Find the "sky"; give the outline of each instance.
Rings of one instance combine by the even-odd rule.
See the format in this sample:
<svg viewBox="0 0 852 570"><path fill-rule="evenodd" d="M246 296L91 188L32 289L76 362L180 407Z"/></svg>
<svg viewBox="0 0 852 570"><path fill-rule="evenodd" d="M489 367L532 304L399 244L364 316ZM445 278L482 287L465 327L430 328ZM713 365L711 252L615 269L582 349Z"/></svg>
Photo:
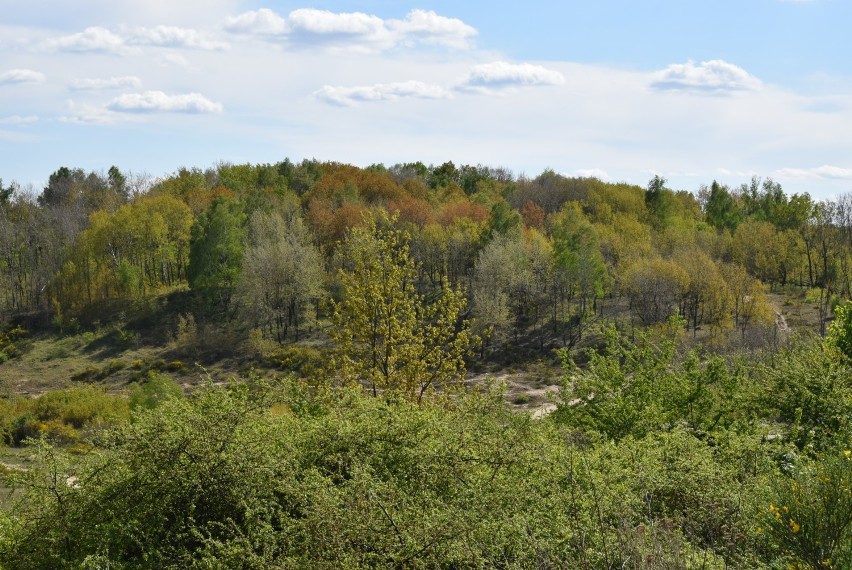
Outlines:
<svg viewBox="0 0 852 570"><path fill-rule="evenodd" d="M714 180L736 187L755 176L774 178L788 194L806 192L821 200L852 191L852 45L852 3L847 0L608 0L585 1L365 0L298 2L261 2L249 0L0 0L0 178L40 191L50 174L63 165L103 173L113 164L126 173L162 177L183 168L317 158L362 166L405 162L481 164L532 177L549 168L567 176L589 176L644 185L656 174L667 178L669 188L694 192Z"/></svg>

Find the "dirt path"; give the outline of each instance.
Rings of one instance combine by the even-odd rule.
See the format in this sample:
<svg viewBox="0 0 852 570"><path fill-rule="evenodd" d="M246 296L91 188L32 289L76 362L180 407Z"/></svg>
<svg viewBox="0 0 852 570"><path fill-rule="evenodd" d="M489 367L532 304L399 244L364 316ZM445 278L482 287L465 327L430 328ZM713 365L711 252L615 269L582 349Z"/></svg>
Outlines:
<svg viewBox="0 0 852 570"><path fill-rule="evenodd" d="M541 418L551 413L556 409L556 405L551 399L559 390L561 386L558 382L558 375L546 378L534 378L527 372L509 373L502 372L494 374L478 374L469 376L466 382L468 386L484 385L488 381L498 384L505 383L505 400L513 409L530 413L536 418Z"/></svg>

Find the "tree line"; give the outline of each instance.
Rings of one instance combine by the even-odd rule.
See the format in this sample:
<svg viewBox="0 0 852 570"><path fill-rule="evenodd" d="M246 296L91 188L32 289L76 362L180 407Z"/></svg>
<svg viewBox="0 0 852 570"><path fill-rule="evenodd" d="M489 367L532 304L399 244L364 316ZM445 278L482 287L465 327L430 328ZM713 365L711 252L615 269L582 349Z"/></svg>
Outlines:
<svg viewBox="0 0 852 570"><path fill-rule="evenodd" d="M773 322L766 291L791 284L817 291L823 327L839 299L850 297L852 275L852 195L817 202L807 194L787 196L775 181L756 178L733 189L714 182L695 193L669 190L664 179L655 176L646 187L563 176L548 170L533 178L515 176L503 169L445 163L438 166L416 163L360 168L341 163L285 160L276 164L222 164L206 170L182 169L160 180L130 179L113 166L104 174L63 167L51 174L47 185L37 197L0 183L0 315L5 321L21 315L41 315L59 321L84 317L98 303L115 299L142 300L187 285L207 303L207 313L237 320L282 343L296 340L328 313L328 300L337 300L346 234L378 211L390 212L404 238L416 272L412 286L422 295L436 294L447 283L466 292L473 331L483 338L483 354L521 344L537 350L577 344L589 322L606 313L606 307L627 304L631 321L639 326L661 323L677 312L693 332L705 328L711 337L736 329L742 337Z"/></svg>

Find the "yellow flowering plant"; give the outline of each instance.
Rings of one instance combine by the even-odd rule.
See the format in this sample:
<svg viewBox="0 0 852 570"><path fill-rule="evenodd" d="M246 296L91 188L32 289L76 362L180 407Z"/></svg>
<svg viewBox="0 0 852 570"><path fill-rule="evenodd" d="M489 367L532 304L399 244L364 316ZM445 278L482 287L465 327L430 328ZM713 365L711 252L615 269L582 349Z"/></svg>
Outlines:
<svg viewBox="0 0 852 570"><path fill-rule="evenodd" d="M791 564L807 568L852 568L852 452L847 450L821 458L798 470L790 477L779 477L774 486L774 497L764 512L764 519L760 525L766 529L765 535L783 552L789 557Z"/></svg>

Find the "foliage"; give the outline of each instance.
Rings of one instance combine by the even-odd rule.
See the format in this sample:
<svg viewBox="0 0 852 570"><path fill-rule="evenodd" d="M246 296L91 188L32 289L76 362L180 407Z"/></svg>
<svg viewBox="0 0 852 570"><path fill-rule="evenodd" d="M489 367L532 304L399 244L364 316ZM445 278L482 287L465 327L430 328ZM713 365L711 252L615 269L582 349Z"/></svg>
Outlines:
<svg viewBox="0 0 852 570"><path fill-rule="evenodd" d="M785 423L790 438L799 449L810 453L834 449L838 446L852 446L852 378L847 367L831 353L824 350L823 343L815 339L800 339L761 363L754 363L752 372L760 383L762 403L766 410L773 410L779 419Z"/></svg>
<svg viewBox="0 0 852 570"><path fill-rule="evenodd" d="M837 349L842 357L852 364L852 301L847 301L835 308L834 319L829 329L829 333L827 341L828 345Z"/></svg>
<svg viewBox="0 0 852 570"><path fill-rule="evenodd" d="M0 428L4 442L8 445L20 445L28 438L37 438L43 436L65 443L78 441L86 431L122 423L129 417L128 405L124 398L113 396L96 387L86 386L62 390L51 391L37 398L20 397L9 400L0 400Z"/></svg>
<svg viewBox="0 0 852 570"><path fill-rule="evenodd" d="M767 534L773 543L789 556L793 562L792 567L817 569L838 568L848 568L852 563L852 453L848 449L827 455L819 461L807 462L790 476L779 475L774 483L771 501L765 509L764 523Z"/></svg>
<svg viewBox="0 0 852 570"><path fill-rule="evenodd" d="M0 364L1 364L13 358L19 354L19 349L16 343L27 336L28 332L19 326L4 326L0 328Z"/></svg>
<svg viewBox="0 0 852 570"><path fill-rule="evenodd" d="M750 405L741 380L741 371L718 356L703 358L694 351L680 358L676 349L677 334L683 323L674 318L660 339L647 332L636 333L632 339L622 335L612 328L606 330L606 345L602 353L589 349L586 369L579 369L565 352L563 357L567 370L554 419L576 430L588 430L592 436L599 434L606 439L619 440L629 435L639 439L653 432L668 431L678 425L701 435L749 422Z"/></svg>
<svg viewBox="0 0 852 570"><path fill-rule="evenodd" d="M427 300L413 289L417 271L409 254L407 234L389 227L393 219L371 217L365 226L351 229L344 244L346 265L340 272L344 298L334 306L330 336L337 346L332 368L344 382L354 382L366 384L376 394L381 390L394 390L420 399L429 390L461 383L464 378L466 356L472 339L461 316L465 306L465 297L461 291L453 289L445 282L437 299Z"/></svg>
<svg viewBox="0 0 852 570"><path fill-rule="evenodd" d="M705 568L755 567L742 531L746 512L737 505L751 502L752 488L738 484L735 474L743 465L717 462L711 449L685 432L587 450L567 442L554 426L508 410L499 393L466 393L452 399L410 401L366 397L361 390L342 390L312 398L294 383L283 393L283 409L262 386L250 383L228 389L209 387L188 400L170 399L154 410L142 412L112 437L110 447L74 469L59 450L41 446L43 469L22 474L20 483L27 492L4 531L0 562L16 568L72 568L95 560L108 567L256 568L409 567L622 567L637 559L647 561L636 568L685 567L703 559Z"/></svg>
<svg viewBox="0 0 852 570"><path fill-rule="evenodd" d="M294 330L295 341L299 339L300 328L309 320L309 306L318 302L323 293L324 269L320 252L314 245L312 236L300 218L295 216L286 219L278 213L268 214L257 212L250 221L250 244L244 254L238 291L246 315L258 325L265 325L280 343L288 338L288 331Z"/></svg>
<svg viewBox="0 0 852 570"><path fill-rule="evenodd" d="M128 398L128 402L129 406L132 411L137 411L141 409L154 409L171 399L180 398L184 396L183 389L173 380L167 376L153 372L149 372L145 379L131 386Z"/></svg>
<svg viewBox="0 0 852 570"><path fill-rule="evenodd" d="M239 278L244 246L245 227L246 217L238 203L221 200L214 200L207 214L199 217L193 227L187 276L188 282L191 288L200 292L207 301L221 307L227 307L231 296Z"/></svg>

